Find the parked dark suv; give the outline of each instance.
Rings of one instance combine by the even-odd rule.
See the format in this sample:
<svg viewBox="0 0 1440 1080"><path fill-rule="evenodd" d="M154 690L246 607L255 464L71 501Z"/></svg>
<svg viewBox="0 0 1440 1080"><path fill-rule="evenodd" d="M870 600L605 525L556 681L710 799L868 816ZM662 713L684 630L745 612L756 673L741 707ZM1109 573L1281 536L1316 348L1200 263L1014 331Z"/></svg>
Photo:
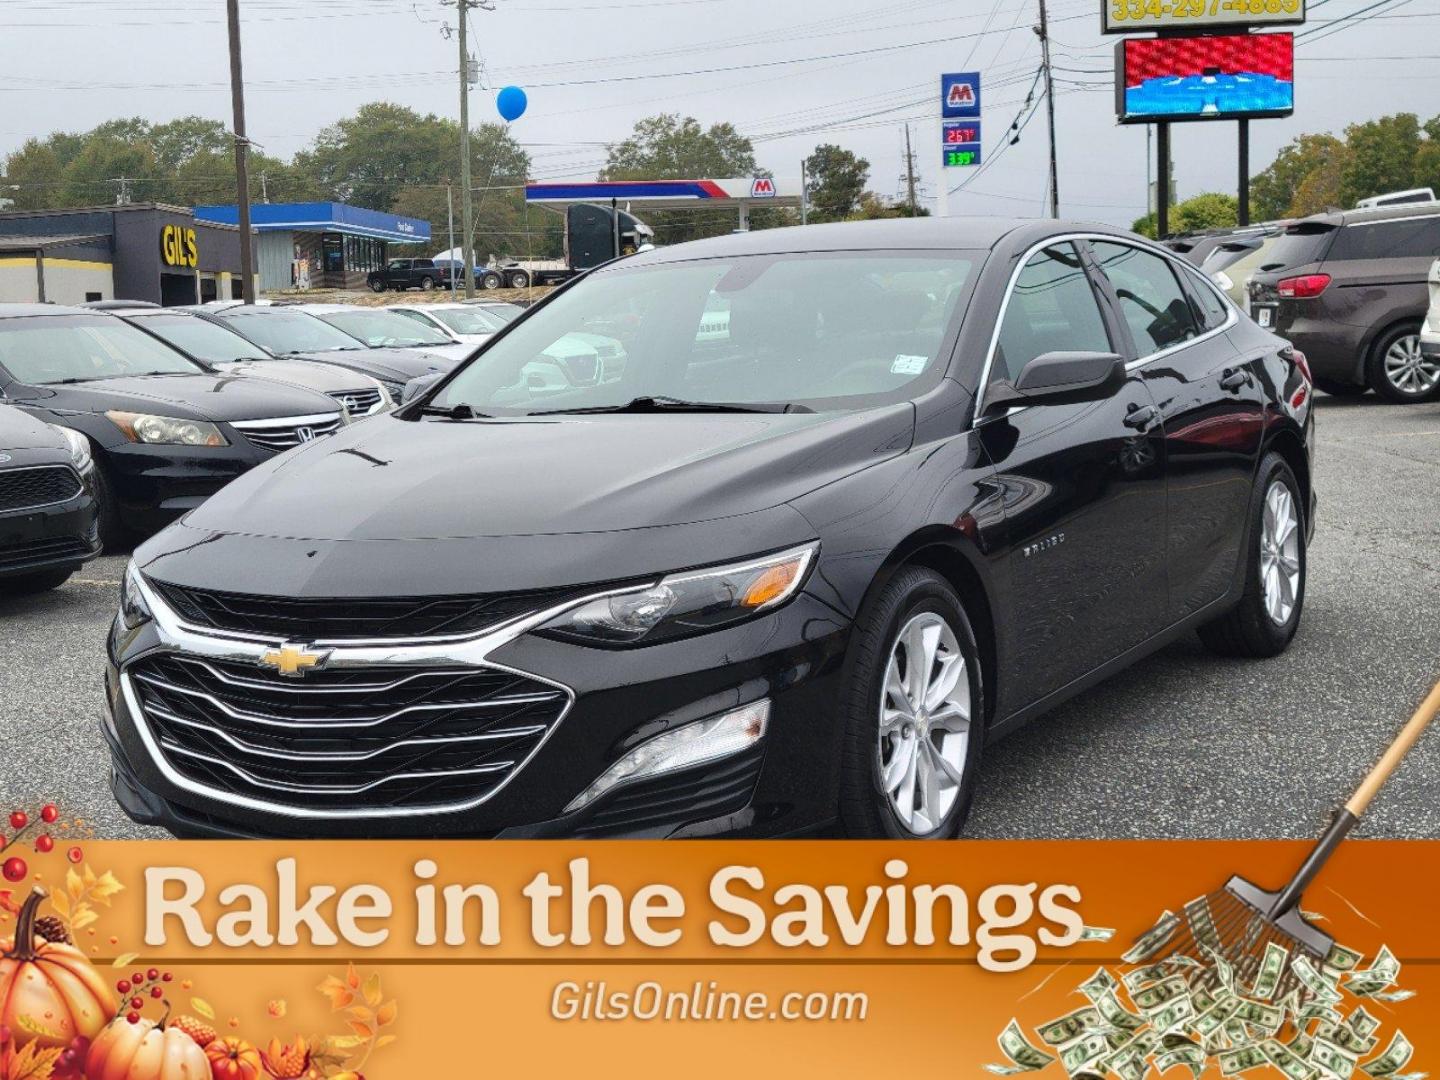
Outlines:
<svg viewBox="0 0 1440 1080"><path fill-rule="evenodd" d="M1261 326L1272 327L1305 352L1320 388L1338 396L1360 395L1371 389L1392 402L1411 403L1440 399L1440 366L1425 360L1418 341L1428 303L1427 272L1440 253L1440 202L1315 215L1290 225L1250 279L1251 314Z"/></svg>
<svg viewBox="0 0 1440 1080"><path fill-rule="evenodd" d="M451 270L437 266L434 260L422 258L396 258L389 260L383 269L370 272L367 276L367 284L373 292L381 293L390 290L404 291L413 288L429 291L440 285L449 286Z"/></svg>

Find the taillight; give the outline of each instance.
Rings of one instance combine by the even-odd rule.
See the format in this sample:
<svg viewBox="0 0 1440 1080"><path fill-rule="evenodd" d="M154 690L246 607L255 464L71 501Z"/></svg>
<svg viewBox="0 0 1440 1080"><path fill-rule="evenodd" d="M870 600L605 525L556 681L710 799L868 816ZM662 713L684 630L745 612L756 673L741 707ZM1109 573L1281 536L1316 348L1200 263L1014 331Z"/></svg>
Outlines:
<svg viewBox="0 0 1440 1080"><path fill-rule="evenodd" d="M1282 279L1276 284L1277 291L1280 297L1297 299L1317 297L1324 291L1331 281L1331 276L1323 273L1298 276Z"/></svg>

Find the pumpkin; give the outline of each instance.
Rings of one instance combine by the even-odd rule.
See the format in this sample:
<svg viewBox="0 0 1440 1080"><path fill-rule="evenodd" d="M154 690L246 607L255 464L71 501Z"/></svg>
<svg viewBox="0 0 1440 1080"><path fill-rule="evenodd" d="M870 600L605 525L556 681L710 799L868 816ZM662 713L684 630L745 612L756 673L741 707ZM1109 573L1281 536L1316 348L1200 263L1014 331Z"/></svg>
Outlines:
<svg viewBox="0 0 1440 1080"><path fill-rule="evenodd" d="M205 1048L214 1080L264 1080L265 1075L262 1071L260 1053L255 1047L241 1039L231 1036L211 1041Z"/></svg>
<svg viewBox="0 0 1440 1080"><path fill-rule="evenodd" d="M15 1050L33 1040L43 1048L68 1046L77 1036L93 1040L117 1009L110 989L79 949L67 944L47 941L35 933L36 913L46 893L37 886L26 901L19 916L14 939L0 944L0 1027L10 1028Z"/></svg>
<svg viewBox="0 0 1440 1080"><path fill-rule="evenodd" d="M164 1020L158 1023L144 1018L133 1024L122 1016L111 1022L98 1036L90 1048L85 1067L86 1080L211 1080L210 1059L188 1034L176 1027L167 1027Z"/></svg>

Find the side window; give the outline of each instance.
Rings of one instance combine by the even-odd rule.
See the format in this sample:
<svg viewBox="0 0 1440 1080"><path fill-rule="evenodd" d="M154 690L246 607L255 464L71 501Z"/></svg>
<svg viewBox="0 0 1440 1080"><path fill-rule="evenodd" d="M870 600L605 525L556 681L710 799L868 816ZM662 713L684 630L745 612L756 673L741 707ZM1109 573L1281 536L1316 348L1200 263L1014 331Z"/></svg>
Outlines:
<svg viewBox="0 0 1440 1080"><path fill-rule="evenodd" d="M1229 308L1227 303L1215 290L1192 276L1187 283L1194 302L1193 307L1200 326L1203 331L1209 331L1217 328L1225 323L1229 316Z"/></svg>
<svg viewBox="0 0 1440 1080"><path fill-rule="evenodd" d="M1015 283L1006 308L991 369L991 381L1013 380L1030 360L1051 351L1113 351L1093 288L1072 244L1060 243L1039 251L1026 262Z"/></svg>
<svg viewBox="0 0 1440 1080"><path fill-rule="evenodd" d="M1431 257L1440 256L1440 216L1346 226L1342 228L1329 256L1331 261Z"/></svg>
<svg viewBox="0 0 1440 1080"><path fill-rule="evenodd" d="M1115 289L1120 302L1121 311L1131 331L1138 355L1142 357L1182 343L1198 335L1199 331L1194 312L1187 301L1173 270L1165 258L1126 244L1104 241L1091 241L1095 256Z"/></svg>

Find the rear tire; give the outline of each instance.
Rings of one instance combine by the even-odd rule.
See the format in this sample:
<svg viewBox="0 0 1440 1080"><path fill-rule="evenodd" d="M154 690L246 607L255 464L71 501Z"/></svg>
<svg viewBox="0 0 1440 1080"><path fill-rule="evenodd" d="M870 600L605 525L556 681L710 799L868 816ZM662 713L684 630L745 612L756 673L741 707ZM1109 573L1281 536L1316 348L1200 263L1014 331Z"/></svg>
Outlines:
<svg viewBox="0 0 1440 1080"><path fill-rule="evenodd" d="M435 283L433 278L427 276L421 278L420 285L421 292L429 292L433 291L435 287Z"/></svg>
<svg viewBox="0 0 1440 1080"><path fill-rule="evenodd" d="M1277 656L1288 647L1297 630L1303 606L1307 568L1305 509L1294 474L1284 459L1272 451L1262 460L1257 487L1252 497L1247 544L1244 594L1238 604L1223 616L1199 628L1200 641L1215 654L1231 657L1267 658ZM1288 511L1289 528L1283 521Z"/></svg>
<svg viewBox="0 0 1440 1080"><path fill-rule="evenodd" d="M1315 378L1315 386L1329 395L1344 398L1360 397L1368 393L1370 388L1366 385L1341 382L1329 379Z"/></svg>
<svg viewBox="0 0 1440 1080"><path fill-rule="evenodd" d="M44 571L4 578L0 578L0 596L24 596L55 589L64 584L74 573L74 567L65 569Z"/></svg>
<svg viewBox="0 0 1440 1080"><path fill-rule="evenodd" d="M369 283L369 286L372 291L378 294L383 294L387 288L386 283L382 280L374 280Z"/></svg>
<svg viewBox="0 0 1440 1080"><path fill-rule="evenodd" d="M1380 396L1393 403L1402 404L1424 403L1440 399L1440 360L1426 359L1420 351L1420 323L1410 322L1393 328L1381 336L1372 351L1366 366L1366 377L1369 384Z"/></svg>
<svg viewBox="0 0 1440 1080"><path fill-rule="evenodd" d="M985 714L978 650L961 600L947 580L928 568L906 567L897 572L857 621L841 707L845 725L838 812L840 828L847 837L871 839L952 839L959 833L972 803L985 731ZM925 657L924 667L911 668L910 655Z"/></svg>
<svg viewBox="0 0 1440 1080"><path fill-rule="evenodd" d="M491 270L481 274L479 285L483 290L495 290L503 287L503 280L501 275L497 271Z"/></svg>
<svg viewBox="0 0 1440 1080"><path fill-rule="evenodd" d="M511 289L525 289L530 287L530 276L526 271L521 270L508 272L508 284Z"/></svg>

